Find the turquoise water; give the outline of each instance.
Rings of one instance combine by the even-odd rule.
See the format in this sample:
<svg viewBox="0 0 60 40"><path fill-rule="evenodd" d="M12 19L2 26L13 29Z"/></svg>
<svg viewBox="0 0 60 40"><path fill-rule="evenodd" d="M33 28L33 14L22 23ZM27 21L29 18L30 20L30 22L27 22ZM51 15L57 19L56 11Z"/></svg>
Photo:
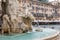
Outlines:
<svg viewBox="0 0 60 40"><path fill-rule="evenodd" d="M42 31L44 32L35 32L29 33L19 34L8 36L4 35L6 36L3 35L0 35L0 40L34 40L34 39L46 37L51 35L55 33L57 31L50 29L46 28Z"/></svg>

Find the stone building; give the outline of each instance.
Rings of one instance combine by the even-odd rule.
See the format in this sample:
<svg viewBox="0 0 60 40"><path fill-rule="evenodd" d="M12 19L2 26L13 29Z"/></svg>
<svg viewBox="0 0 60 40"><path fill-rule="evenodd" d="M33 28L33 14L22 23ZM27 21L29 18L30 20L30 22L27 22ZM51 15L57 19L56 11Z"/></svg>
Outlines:
<svg viewBox="0 0 60 40"><path fill-rule="evenodd" d="M59 3L56 2L56 5L54 2L54 4L43 2L35 1L33 2L32 3L32 11L33 9L32 13L34 14L34 17L35 15L37 19L41 19L41 17L44 19L49 19L54 17L55 14L55 17L59 15L60 15L58 12L59 8L60 8ZM53 2L52 1L52 3L53 3Z"/></svg>
<svg viewBox="0 0 60 40"><path fill-rule="evenodd" d="M21 0L22 1L24 1L21 3L25 4L26 2L29 6L30 4L30 7L33 9L30 9L30 12L34 15L37 20L39 19L40 20L45 19L43 20L47 19L51 19L49 20L54 19L60 19L60 3L58 1L46 2L39 1L35 0L23 0L25 1Z"/></svg>

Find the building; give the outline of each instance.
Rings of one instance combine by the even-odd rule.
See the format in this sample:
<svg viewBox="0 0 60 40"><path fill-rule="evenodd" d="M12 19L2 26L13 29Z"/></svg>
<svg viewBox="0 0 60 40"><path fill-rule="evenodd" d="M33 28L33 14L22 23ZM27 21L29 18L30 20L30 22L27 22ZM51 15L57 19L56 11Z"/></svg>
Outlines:
<svg viewBox="0 0 60 40"><path fill-rule="evenodd" d="M30 9L30 12L35 16L36 20L46 20L46 19L50 20L54 19L52 20L58 19L59 21L60 17L60 3L56 1L50 2L45 2L34 0L24 0L26 1L21 0L23 1L22 4L26 4L24 3L29 4L27 5L33 9ZM26 7L26 6L25 5L25 7Z"/></svg>
<svg viewBox="0 0 60 40"><path fill-rule="evenodd" d="M32 5L32 9L35 11L31 12L37 17L35 18L40 19L42 18L45 19L49 19L55 17L53 18L57 17L58 18L60 16L57 16L60 15L60 13L58 14L58 11L56 11L60 8L59 3L56 3L56 6L55 4L53 5L54 4L44 2L34 1ZM53 3L53 2L52 1L52 3ZM36 14L34 14L34 13L35 13ZM40 16L42 17L39 17Z"/></svg>
<svg viewBox="0 0 60 40"><path fill-rule="evenodd" d="M60 0L54 0L56 1L60 3Z"/></svg>

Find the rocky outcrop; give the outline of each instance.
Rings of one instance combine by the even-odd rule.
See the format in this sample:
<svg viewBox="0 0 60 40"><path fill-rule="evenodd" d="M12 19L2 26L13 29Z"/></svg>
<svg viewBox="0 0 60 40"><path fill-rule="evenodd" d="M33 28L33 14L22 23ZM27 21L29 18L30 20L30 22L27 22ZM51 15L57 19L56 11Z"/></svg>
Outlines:
<svg viewBox="0 0 60 40"><path fill-rule="evenodd" d="M3 18L2 30L2 33L10 33L10 24L8 23L10 23L8 15L4 15Z"/></svg>
<svg viewBox="0 0 60 40"><path fill-rule="evenodd" d="M31 15L27 17L28 18L23 17L23 21L26 26L27 24L26 28L29 30L27 31L32 31L32 27L31 24L32 26L32 21L34 21L34 17Z"/></svg>
<svg viewBox="0 0 60 40"><path fill-rule="evenodd" d="M32 22L34 19L33 15L28 13L29 14L25 16L21 15L21 13L25 15L26 13L19 11L21 10L19 5L20 5L18 1L16 0L2 0L4 1L1 0L1 6L2 4L1 8L2 6L2 12L3 10L2 15L2 21L3 19L2 28L2 33L24 33L28 31L32 31L32 27L31 26ZM19 16L20 15L22 16ZM29 16L28 17L28 15L29 15Z"/></svg>

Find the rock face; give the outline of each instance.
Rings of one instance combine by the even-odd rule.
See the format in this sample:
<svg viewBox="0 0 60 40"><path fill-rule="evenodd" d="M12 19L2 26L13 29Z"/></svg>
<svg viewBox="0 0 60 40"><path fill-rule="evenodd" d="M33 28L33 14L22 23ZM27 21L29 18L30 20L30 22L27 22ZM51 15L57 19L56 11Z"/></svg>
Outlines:
<svg viewBox="0 0 60 40"><path fill-rule="evenodd" d="M10 33L10 27L9 23L10 23L8 15L4 15L3 18L2 30L4 30L1 32L7 33L5 32Z"/></svg>
<svg viewBox="0 0 60 40"><path fill-rule="evenodd" d="M19 1L16 0L1 0L0 2L1 2L1 5L0 5L2 9L1 10L2 10L2 15L1 15L2 16L1 19L3 20L3 23L2 23L2 33L24 33L28 31L32 31L32 27L31 27L32 22L34 19L33 15L30 14L28 13L28 15L30 15L30 16L28 16L26 15L27 17L24 16L19 16L19 14L21 14L21 11L20 11L21 10L19 5L20 5ZM22 13L23 14L23 12ZM25 15L25 14L24 14Z"/></svg>
<svg viewBox="0 0 60 40"><path fill-rule="evenodd" d="M23 19L24 24L28 25L26 27L28 31L32 31L32 26L31 28L32 22L33 20L34 22L34 17L31 15L26 18L24 16Z"/></svg>

